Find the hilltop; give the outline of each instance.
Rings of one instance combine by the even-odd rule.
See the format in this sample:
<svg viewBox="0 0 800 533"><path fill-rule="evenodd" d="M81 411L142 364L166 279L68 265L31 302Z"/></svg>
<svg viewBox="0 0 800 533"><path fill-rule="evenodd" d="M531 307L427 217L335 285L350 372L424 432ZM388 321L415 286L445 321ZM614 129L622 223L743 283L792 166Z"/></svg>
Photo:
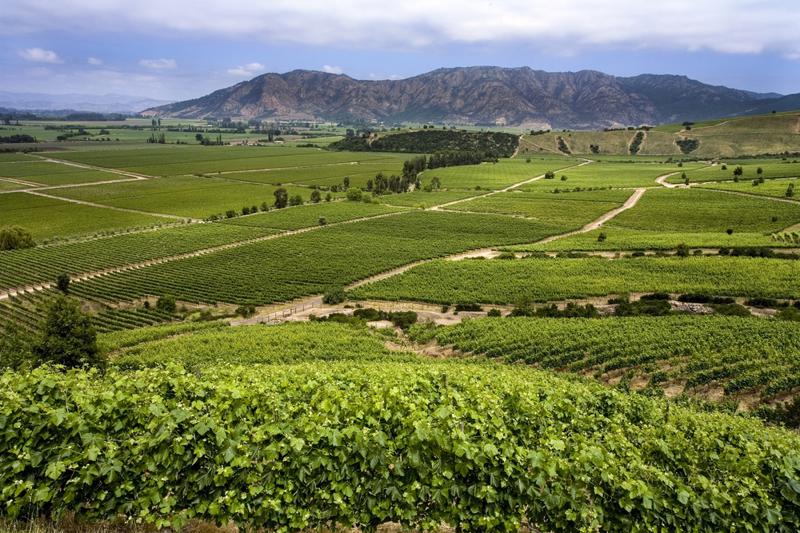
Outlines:
<svg viewBox="0 0 800 533"><path fill-rule="evenodd" d="M518 125L534 128L571 128L584 129L709 119L743 114L765 109L788 110L796 99L772 93L764 94L705 84L683 76L646 74L632 77L618 77L591 70L575 72L547 72L530 68L467 67L440 69L406 79L370 81L316 71L296 70L284 74L268 73L199 98L151 108L143 114L184 118L216 118L231 117L267 119L318 119L345 122L438 122L485 125Z"/></svg>

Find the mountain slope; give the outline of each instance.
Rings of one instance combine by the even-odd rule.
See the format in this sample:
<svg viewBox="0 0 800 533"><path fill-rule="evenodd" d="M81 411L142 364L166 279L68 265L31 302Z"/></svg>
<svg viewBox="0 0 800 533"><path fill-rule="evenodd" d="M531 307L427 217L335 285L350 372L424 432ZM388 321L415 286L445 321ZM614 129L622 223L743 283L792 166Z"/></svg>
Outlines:
<svg viewBox="0 0 800 533"><path fill-rule="evenodd" d="M776 97L771 94L761 94L709 85L681 76L649 75L621 78L595 71L551 73L527 68L467 67L440 69L402 80L362 81L345 76L313 71L297 70L282 74L265 74L200 98L148 109L144 114L192 118L210 118L233 117L271 119L319 119L344 121L420 122L424 121L552 127L587 128L706 119L745 113L761 106L768 106Z"/></svg>

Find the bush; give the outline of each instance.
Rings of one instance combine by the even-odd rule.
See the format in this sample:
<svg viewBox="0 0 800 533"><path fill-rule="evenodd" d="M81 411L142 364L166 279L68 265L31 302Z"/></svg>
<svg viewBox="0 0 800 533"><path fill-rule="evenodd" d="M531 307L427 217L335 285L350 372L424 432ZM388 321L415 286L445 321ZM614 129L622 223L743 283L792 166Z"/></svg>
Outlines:
<svg viewBox="0 0 800 533"><path fill-rule="evenodd" d="M747 317L751 316L751 312L745 307L739 304L735 303L730 303L726 304L714 305L712 306L717 314L732 316L742 316Z"/></svg>
<svg viewBox="0 0 800 533"><path fill-rule="evenodd" d="M482 307L476 303L459 303L455 305L455 312L478 312L482 311Z"/></svg>
<svg viewBox="0 0 800 533"><path fill-rule="evenodd" d="M347 200L352 201L362 201L363 193L361 189L355 188L351 188L347 190L346 196Z"/></svg>
<svg viewBox="0 0 800 533"><path fill-rule="evenodd" d="M105 366L105 360L98 347L96 340L96 332L89 316L81 312L79 301L63 296L59 296L51 302L47 310L46 316L41 328L41 337L33 347L33 354L37 364L51 364L62 365L68 368L74 368L94 366L99 367Z"/></svg>
<svg viewBox="0 0 800 533"><path fill-rule="evenodd" d="M318 225L323 226L327 225L327 221L326 217L319 217L318 221Z"/></svg>
<svg viewBox="0 0 800 533"><path fill-rule="evenodd" d="M640 299L639 301L633 302L623 302L617 305L615 312L615 316L639 316L643 315L654 316L661 316L671 314L671 306L669 302L665 300L654 300Z"/></svg>
<svg viewBox="0 0 800 533"><path fill-rule="evenodd" d="M323 303L330 305L335 305L344 302L346 299L346 295L343 288L339 287L335 287L337 288L332 288L325 292L323 296Z"/></svg>
<svg viewBox="0 0 800 533"><path fill-rule="evenodd" d="M156 305L156 309L162 312L166 313L171 314L175 313L177 309L176 302L175 298L170 295L163 295L157 300Z"/></svg>
<svg viewBox="0 0 800 533"><path fill-rule="evenodd" d="M800 311L797 307L791 306L793 307L784 307L776 314L776 318L781 320L785 320L794 321L800 322Z"/></svg>
<svg viewBox="0 0 800 533"><path fill-rule="evenodd" d="M496 308L492 308L494 309L490 309L487 313L487 317L500 317L501 315L501 310Z"/></svg>
<svg viewBox="0 0 800 533"><path fill-rule="evenodd" d="M0 229L0 251L30 248L34 247L36 244L29 232L23 228L15 226Z"/></svg>
<svg viewBox="0 0 800 533"><path fill-rule="evenodd" d="M242 305L235 310L236 314L245 318L250 317L254 315L256 311L256 307L253 305Z"/></svg>
<svg viewBox="0 0 800 533"><path fill-rule="evenodd" d="M33 362L32 349L33 339L26 331L20 328L13 322L9 322L3 326L2 336L0 334L0 370L6 369L19 370L26 369Z"/></svg>
<svg viewBox="0 0 800 533"><path fill-rule="evenodd" d="M56 287L60 292L64 294L68 294L71 280L69 274L63 273L57 277L56 282Z"/></svg>

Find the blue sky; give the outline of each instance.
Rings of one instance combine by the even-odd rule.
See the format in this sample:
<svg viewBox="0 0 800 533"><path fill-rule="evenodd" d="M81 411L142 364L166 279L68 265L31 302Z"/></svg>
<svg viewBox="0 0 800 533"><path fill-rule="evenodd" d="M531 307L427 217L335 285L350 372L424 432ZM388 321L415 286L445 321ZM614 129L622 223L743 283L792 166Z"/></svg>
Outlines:
<svg viewBox="0 0 800 533"><path fill-rule="evenodd" d="M618 75L645 73L684 74L704 82L763 92L800 93L800 13L795 0L679 0L640 2L613 0L536 0L367 2L360 0L292 0L249 1L121 0L4 0L0 19L0 91L101 94L120 93L169 100L196 97L265 72L283 72L297 68L325 70L364 79L407 77L440 67L475 65L523 66L552 71L592 69Z"/></svg>

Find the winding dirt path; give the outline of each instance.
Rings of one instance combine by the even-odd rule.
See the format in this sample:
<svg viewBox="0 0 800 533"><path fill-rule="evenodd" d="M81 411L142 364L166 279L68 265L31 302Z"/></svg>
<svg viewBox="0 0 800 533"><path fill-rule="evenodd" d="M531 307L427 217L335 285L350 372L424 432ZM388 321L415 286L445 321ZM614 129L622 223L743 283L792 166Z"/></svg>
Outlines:
<svg viewBox="0 0 800 533"><path fill-rule="evenodd" d="M575 235L585 233L600 228L607 222L615 217L624 211L634 207L645 193L648 188L637 188L634 192L623 205L608 212L577 230L566 233L545 238L535 244L544 244Z"/></svg>
<svg viewBox="0 0 800 533"><path fill-rule="evenodd" d="M671 173L665 174L656 178L655 182L662 186L670 189L677 188L687 188L686 184L676 184L670 183L666 181L668 178L677 174L682 171L676 171Z"/></svg>
<svg viewBox="0 0 800 533"><path fill-rule="evenodd" d="M524 136L524 134L521 134L518 139L518 142L516 147L512 155L511 156L512 159L517 157L519 153Z"/></svg>

